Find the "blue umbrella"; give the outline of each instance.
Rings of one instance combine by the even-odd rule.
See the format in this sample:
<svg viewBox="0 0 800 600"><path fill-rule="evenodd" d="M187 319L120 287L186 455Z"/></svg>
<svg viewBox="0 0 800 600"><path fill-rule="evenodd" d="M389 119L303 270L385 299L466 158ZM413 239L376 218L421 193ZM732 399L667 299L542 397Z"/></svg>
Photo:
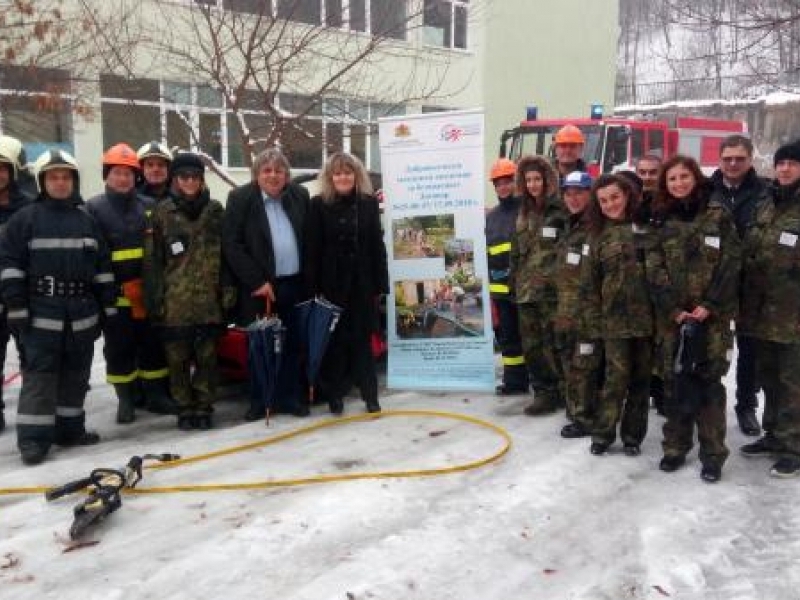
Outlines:
<svg viewBox="0 0 800 600"><path fill-rule="evenodd" d="M265 409L267 424L274 402L278 376L280 369L286 333L286 329L279 318L272 316L257 319L246 328L248 344L248 367L250 384L251 402L255 405L261 403Z"/></svg>
<svg viewBox="0 0 800 600"><path fill-rule="evenodd" d="M315 298L296 305L297 321L300 335L306 351L306 373L309 385L309 399L313 404L314 398L314 388L322 360L332 335L342 314L342 308L322 298Z"/></svg>

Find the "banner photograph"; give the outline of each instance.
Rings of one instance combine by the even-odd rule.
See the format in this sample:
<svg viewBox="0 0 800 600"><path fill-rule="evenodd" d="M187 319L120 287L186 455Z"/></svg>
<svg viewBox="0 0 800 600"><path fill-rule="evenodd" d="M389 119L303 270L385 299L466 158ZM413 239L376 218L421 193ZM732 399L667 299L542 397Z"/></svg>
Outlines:
<svg viewBox="0 0 800 600"><path fill-rule="evenodd" d="M388 367L389 388L488 391L494 388L493 333L491 323L484 230L484 116L481 110L387 117L379 122L379 130L385 201L384 226L386 230L391 287L387 310L389 352Z"/></svg>

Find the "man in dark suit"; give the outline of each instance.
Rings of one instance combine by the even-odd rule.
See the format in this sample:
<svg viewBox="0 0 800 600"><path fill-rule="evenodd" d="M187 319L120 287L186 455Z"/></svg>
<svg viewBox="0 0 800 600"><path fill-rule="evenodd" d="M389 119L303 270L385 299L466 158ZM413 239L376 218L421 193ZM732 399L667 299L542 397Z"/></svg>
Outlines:
<svg viewBox="0 0 800 600"><path fill-rule="evenodd" d="M277 149L267 149L255 158L252 169L253 181L233 190L228 196L223 234L223 251L226 262L236 279L239 292L237 323L247 325L258 316L270 311L277 314L287 328L287 337L275 394L275 409L301 416L309 415L309 407L303 397L299 366L299 342L294 324L294 305L306 298L302 275L302 245L304 221L309 207L309 195L305 188L290 182L290 166L285 156ZM253 420L263 418L265 410L259 402L254 400L244 419Z"/></svg>

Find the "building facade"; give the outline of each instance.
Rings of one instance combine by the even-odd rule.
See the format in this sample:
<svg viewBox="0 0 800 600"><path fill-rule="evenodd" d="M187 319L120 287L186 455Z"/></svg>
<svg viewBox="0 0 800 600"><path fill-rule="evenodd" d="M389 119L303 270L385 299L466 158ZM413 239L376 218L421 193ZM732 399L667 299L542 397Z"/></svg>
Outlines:
<svg viewBox="0 0 800 600"><path fill-rule="evenodd" d="M123 140L135 147L152 139L206 153L238 182L248 180L248 154L269 143L279 143L298 171L318 169L329 152L342 148L360 156L372 171L381 172L375 123L381 116L483 106L487 116L487 163L497 154L500 133L523 118L527 105L537 105L540 116L586 116L591 103L612 104L614 91L617 14L617 0L142 0L126 17L125 33L139 32L116 61L109 58L111 51L80 64L79 74L67 59L56 66L41 64L34 70L8 61L0 63L0 131L23 139L30 161L46 146L57 144L74 153L81 167L85 195L102 190L100 159L103 149ZM270 29L246 60L239 44L252 23ZM246 87L231 91L238 77L209 74L218 61L231 72L250 67L254 74ZM212 175L208 179L215 196L224 199L229 185ZM112 22L116 3L95 2L98 13ZM380 49L368 54L364 49L380 35ZM292 122L276 134L275 122ZM216 46L227 62L209 52ZM294 63L285 57L295 51ZM227 34L214 38L226 26Z"/></svg>

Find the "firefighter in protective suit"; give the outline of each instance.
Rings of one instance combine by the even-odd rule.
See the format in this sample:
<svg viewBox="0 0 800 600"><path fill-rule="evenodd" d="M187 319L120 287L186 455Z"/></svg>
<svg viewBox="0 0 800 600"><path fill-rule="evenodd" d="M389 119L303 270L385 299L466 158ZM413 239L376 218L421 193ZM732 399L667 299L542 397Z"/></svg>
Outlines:
<svg viewBox="0 0 800 600"><path fill-rule="evenodd" d="M491 168L490 179L494 186L498 197L498 204L486 216L485 232L487 249L491 300L498 316L497 340L501 351L503 368L503 381L495 390L498 395L522 394L527 393L529 385L527 369L521 343L517 306L509 285L511 241L515 233L520 201L514 194L515 163L508 159L498 159Z"/></svg>
<svg viewBox="0 0 800 600"><path fill-rule="evenodd" d="M88 211L97 220L111 254L112 267L118 292L116 303L119 315L105 324L103 331L105 340L104 353L106 361L107 381L114 386L118 398L117 423L127 424L135 421L135 407L139 405L153 412L173 415L177 408L168 393L169 374L160 337L147 318L142 294L144 243L150 213L155 201L138 194L135 186L139 173L139 157L128 145L121 143L113 146L104 153L102 163L105 192L90 199L87 204Z"/></svg>
<svg viewBox="0 0 800 600"><path fill-rule="evenodd" d="M8 309L8 324L21 338L25 351L22 388L19 399L17 419L17 442L24 463L30 465L42 463L53 443L64 446L97 444L100 436L85 429L84 401L88 387L95 340L99 337L101 316L114 318L114 279L105 242L96 221L85 211L79 192L78 166L74 158L62 150L52 149L43 153L34 164L40 193L35 201L17 212L10 220L0 242L0 295Z"/></svg>
<svg viewBox="0 0 800 600"><path fill-rule="evenodd" d="M23 206L31 200L20 190L18 183L21 167L20 158L22 151L22 145L18 140L9 136L0 136L0 236L9 219ZM5 307L0 303L0 382L2 380L8 342L12 334L7 323ZM4 407L2 385L0 385L0 433L5 428ZM20 350L19 340L15 339Z"/></svg>
<svg viewBox="0 0 800 600"><path fill-rule="evenodd" d="M151 141L140 147L137 152L137 156L142 174L142 179L138 187L140 194L151 198L157 203L168 198L170 189L170 168L173 161L173 154L165 145L157 141Z"/></svg>

